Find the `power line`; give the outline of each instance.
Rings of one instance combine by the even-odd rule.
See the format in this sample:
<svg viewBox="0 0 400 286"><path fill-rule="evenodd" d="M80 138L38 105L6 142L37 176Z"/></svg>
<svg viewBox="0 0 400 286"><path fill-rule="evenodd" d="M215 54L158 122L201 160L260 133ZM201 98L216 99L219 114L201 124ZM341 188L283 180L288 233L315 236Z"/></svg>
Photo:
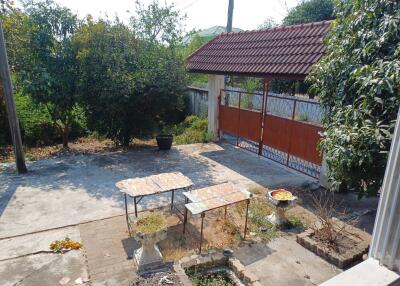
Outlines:
<svg viewBox="0 0 400 286"><path fill-rule="evenodd" d="M186 10L188 8L192 6L198 2L200 0L196 0L194 1L180 9L180 11Z"/></svg>

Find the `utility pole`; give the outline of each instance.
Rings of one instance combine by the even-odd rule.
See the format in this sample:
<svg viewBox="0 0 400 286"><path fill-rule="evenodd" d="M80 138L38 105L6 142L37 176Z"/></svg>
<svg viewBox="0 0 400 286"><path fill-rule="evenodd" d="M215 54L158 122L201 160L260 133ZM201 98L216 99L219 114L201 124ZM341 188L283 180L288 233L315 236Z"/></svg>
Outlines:
<svg viewBox="0 0 400 286"><path fill-rule="evenodd" d="M13 144L16 163L18 173L22 174L27 172L22 146L22 142L20 130L19 123L16 111L16 108L13 96L13 90L10 75L5 43L2 25L1 19L0 21L0 77L3 82L3 88L7 111L10 128L11 135Z"/></svg>
<svg viewBox="0 0 400 286"><path fill-rule="evenodd" d="M228 13L227 25L226 30L228 32L232 32L232 26L233 14L234 4L234 0L229 0Z"/></svg>
<svg viewBox="0 0 400 286"><path fill-rule="evenodd" d="M234 5L234 0L229 0L228 11L227 24L226 28L226 32L232 32L233 13ZM224 78L225 89L227 87L229 80L229 76L225 75Z"/></svg>

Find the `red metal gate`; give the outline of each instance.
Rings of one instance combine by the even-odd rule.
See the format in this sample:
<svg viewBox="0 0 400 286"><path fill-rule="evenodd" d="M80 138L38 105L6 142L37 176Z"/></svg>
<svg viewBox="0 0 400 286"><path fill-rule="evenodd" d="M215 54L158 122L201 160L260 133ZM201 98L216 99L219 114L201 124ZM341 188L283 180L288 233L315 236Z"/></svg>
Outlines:
<svg viewBox="0 0 400 286"><path fill-rule="evenodd" d="M219 101L219 127L220 135L229 142L245 149L266 157L303 173L317 178L320 172L322 159L317 148L321 138L320 134L323 130L319 123L321 115L320 104L312 100L300 99L295 97L271 95L265 96L261 93L247 93L242 91L228 90L221 90Z"/></svg>

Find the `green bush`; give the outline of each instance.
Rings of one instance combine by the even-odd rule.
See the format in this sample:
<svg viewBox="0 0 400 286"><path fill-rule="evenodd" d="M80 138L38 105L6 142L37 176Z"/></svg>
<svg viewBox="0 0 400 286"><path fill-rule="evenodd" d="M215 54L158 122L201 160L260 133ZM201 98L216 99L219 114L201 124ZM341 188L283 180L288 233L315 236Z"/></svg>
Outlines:
<svg viewBox="0 0 400 286"><path fill-rule="evenodd" d="M10 135L8 122L6 109L4 100L0 94L0 131L1 129L0 136L0 146L4 146L10 144L11 144L11 139Z"/></svg>
<svg viewBox="0 0 400 286"><path fill-rule="evenodd" d="M185 97L187 83L187 74L184 68L184 60L180 52L180 15L170 5L163 5L156 0L146 8L137 1L136 12L131 19L131 28L120 21L96 20L87 19L73 38L73 45L78 57L80 74L79 89L81 102L85 107L90 129L94 130L120 144L127 146L133 139L151 136L162 126L180 122L186 112Z"/></svg>
<svg viewBox="0 0 400 286"><path fill-rule="evenodd" d="M24 95L20 93L15 93L15 99L16 107L20 123L22 136L24 144L31 146L38 145L46 145L54 143L57 139L57 132L53 126L49 114L45 108L36 104L34 104L30 96Z"/></svg>
<svg viewBox="0 0 400 286"><path fill-rule="evenodd" d="M201 143L211 142L213 138L212 134L208 133L208 122L207 118L199 117L194 115L190 115L180 124L173 126L175 127L165 129L163 133L170 133L175 135L174 142L178 145L184 144Z"/></svg>
<svg viewBox="0 0 400 286"><path fill-rule="evenodd" d="M23 143L29 146L40 146L49 145L61 142L61 138L53 124L49 113L45 107L41 105L35 104L30 96L19 93L15 93L15 99L16 107L20 123ZM73 110L74 116L74 120L72 123L70 138L76 138L87 134L86 120L83 109L78 107ZM0 142L1 144L1 137Z"/></svg>
<svg viewBox="0 0 400 286"><path fill-rule="evenodd" d="M400 21L400 2L371 0L367 1L351 0L336 1L336 12L337 18L332 25L330 33L326 38L327 51L325 56L313 69L310 79L313 85L314 93L319 95L324 111L324 125L326 129L326 135L321 146L325 155L330 183L334 190L351 190L364 194L375 195L382 185L388 154L400 103L400 35L399 31Z"/></svg>

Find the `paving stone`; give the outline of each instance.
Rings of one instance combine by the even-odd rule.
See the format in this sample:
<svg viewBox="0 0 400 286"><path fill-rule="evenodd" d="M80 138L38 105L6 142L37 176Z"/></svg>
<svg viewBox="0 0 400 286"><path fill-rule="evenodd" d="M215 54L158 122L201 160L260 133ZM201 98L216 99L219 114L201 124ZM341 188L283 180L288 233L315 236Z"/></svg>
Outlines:
<svg viewBox="0 0 400 286"><path fill-rule="evenodd" d="M109 219L84 224L80 226L82 241L86 254L90 278L92 285L100 285L106 283L106 285L128 285L134 280L137 275L133 259L127 259L132 251L140 245L130 239L126 231L126 226L124 217L116 217Z"/></svg>

